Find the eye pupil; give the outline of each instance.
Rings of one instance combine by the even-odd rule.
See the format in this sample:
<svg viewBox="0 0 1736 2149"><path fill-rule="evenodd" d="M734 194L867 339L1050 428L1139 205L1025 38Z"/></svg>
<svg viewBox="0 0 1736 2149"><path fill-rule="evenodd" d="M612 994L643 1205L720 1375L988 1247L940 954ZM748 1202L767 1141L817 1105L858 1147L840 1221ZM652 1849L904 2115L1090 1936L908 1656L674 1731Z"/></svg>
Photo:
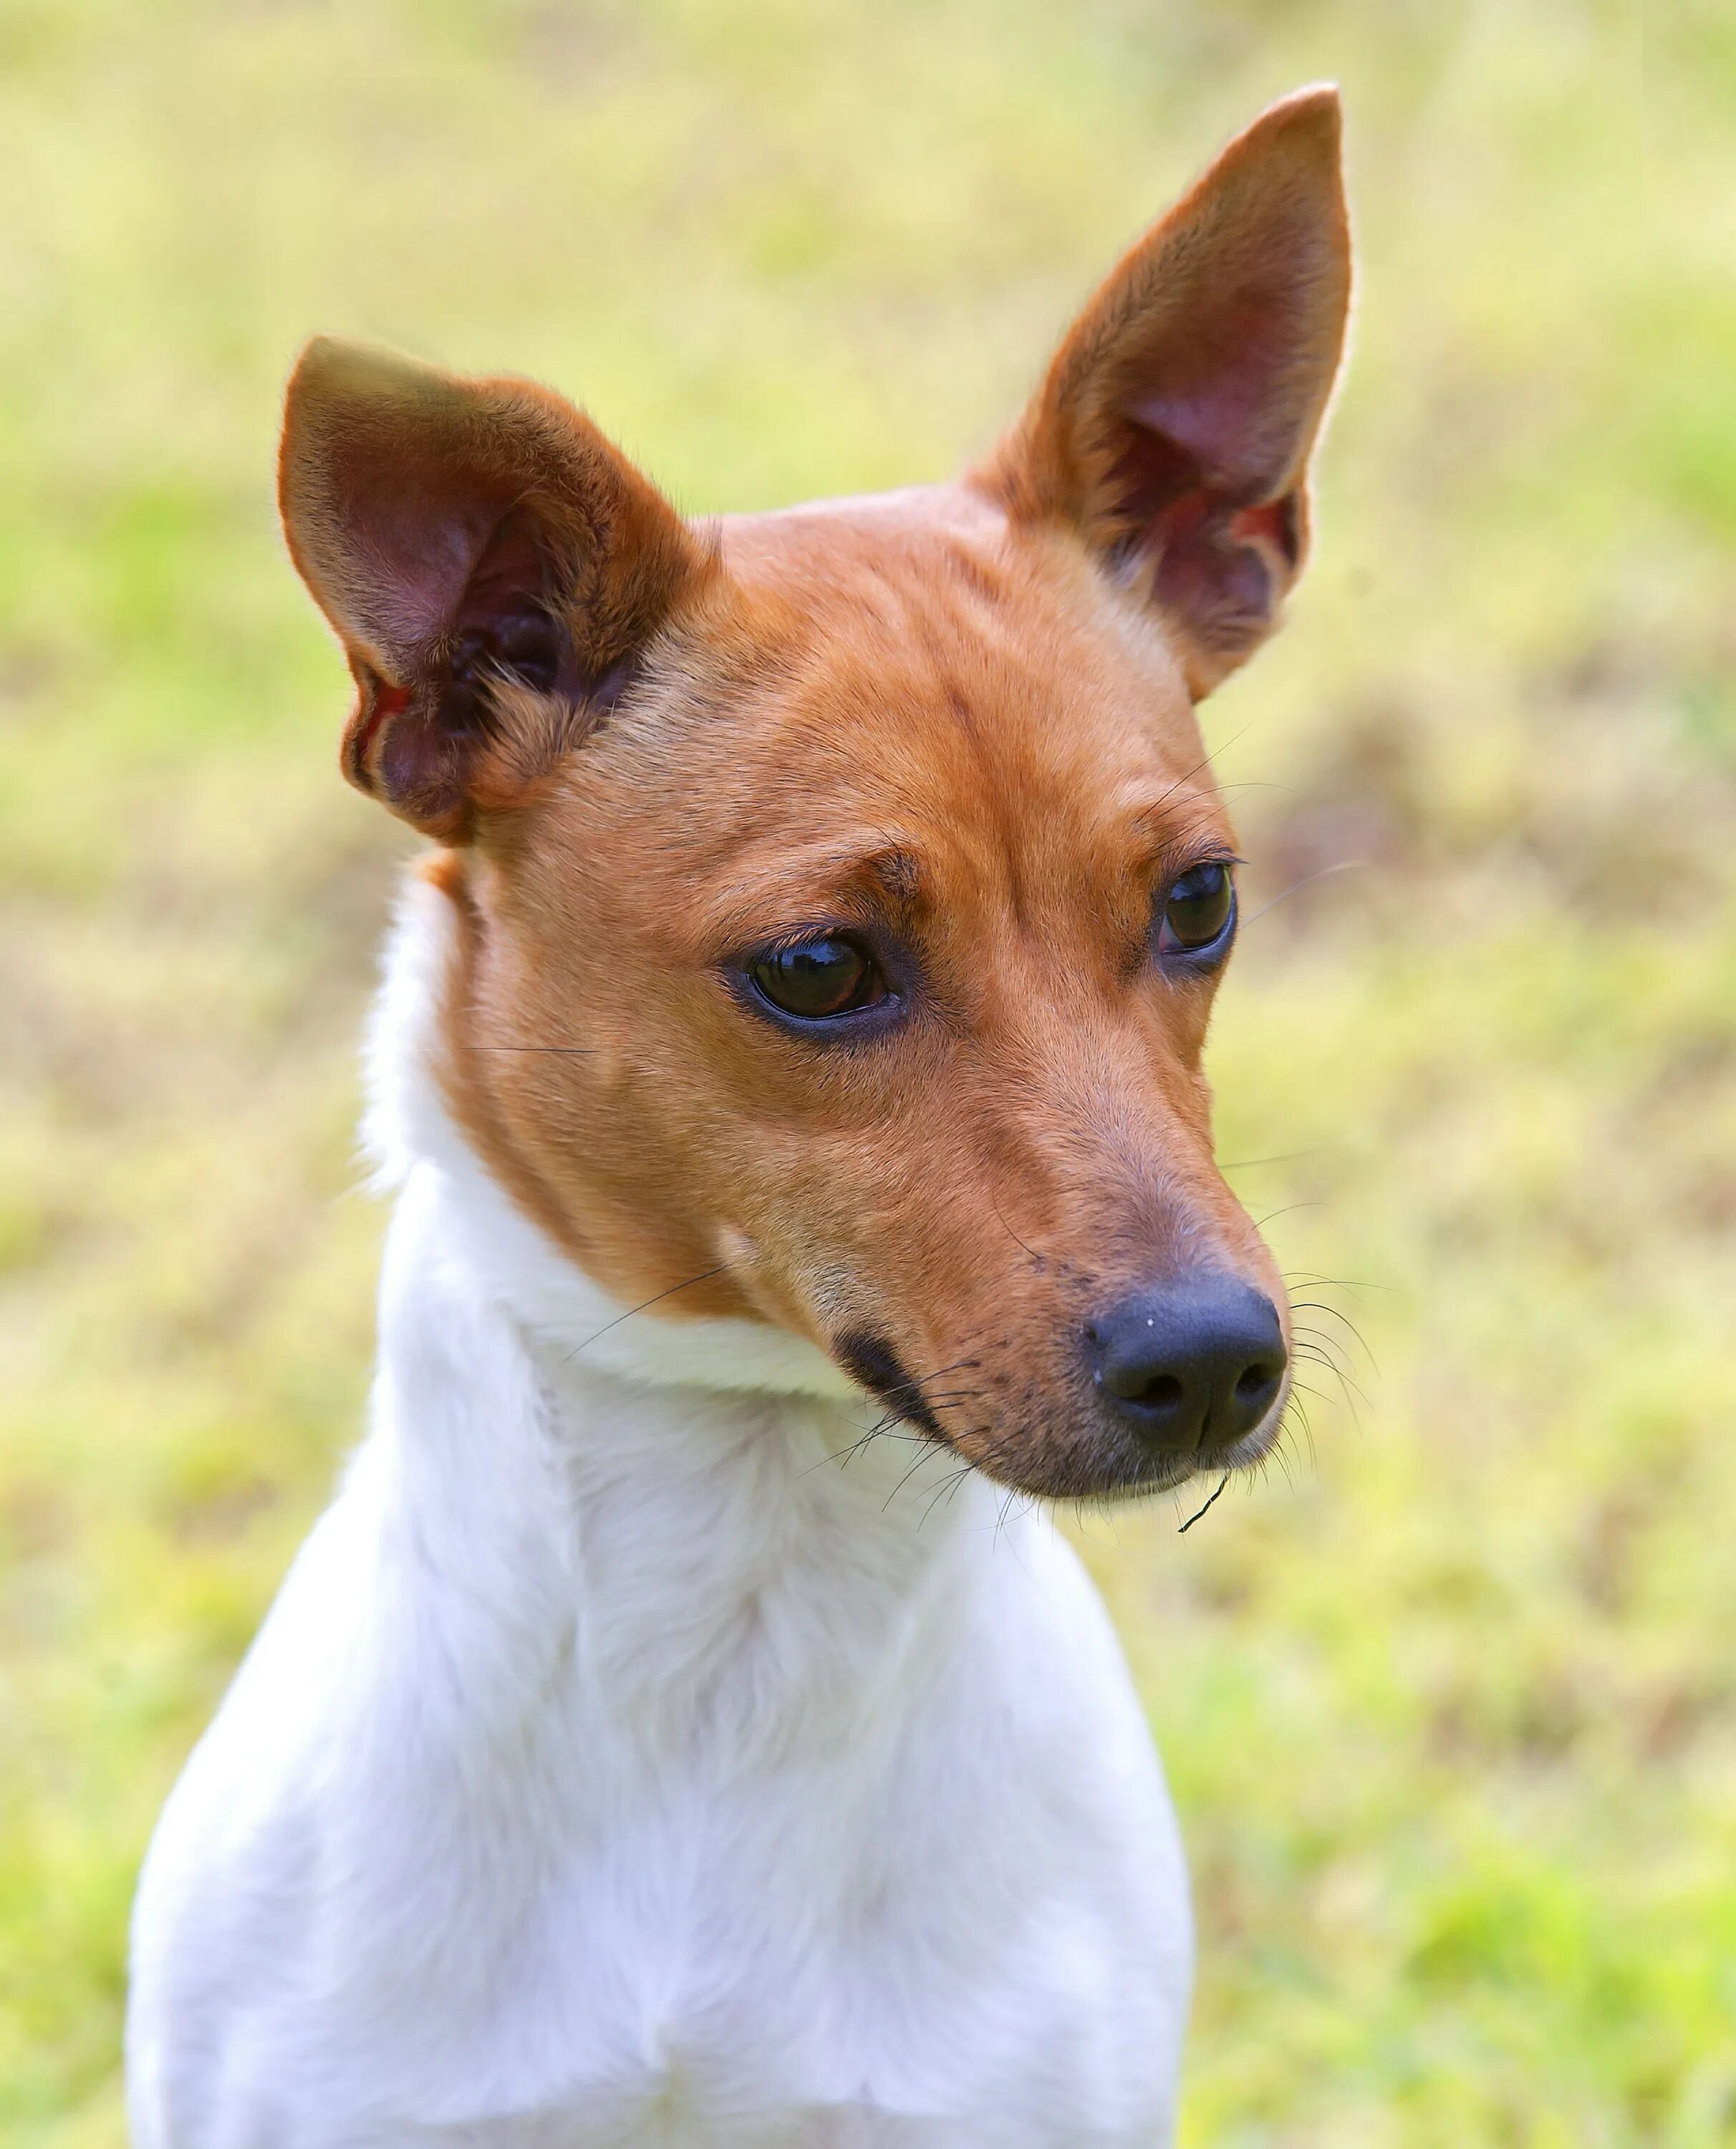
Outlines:
<svg viewBox="0 0 1736 2149"><path fill-rule="evenodd" d="M1165 903L1160 944L1162 951L1197 951L1213 945L1225 935L1234 913L1234 883L1227 866L1215 861L1191 868L1171 886Z"/></svg>
<svg viewBox="0 0 1736 2149"><path fill-rule="evenodd" d="M752 962L748 971L757 990L780 1011L808 1019L822 1019L873 1004L885 996L885 988L871 953L854 941L840 935L827 935L781 948Z"/></svg>

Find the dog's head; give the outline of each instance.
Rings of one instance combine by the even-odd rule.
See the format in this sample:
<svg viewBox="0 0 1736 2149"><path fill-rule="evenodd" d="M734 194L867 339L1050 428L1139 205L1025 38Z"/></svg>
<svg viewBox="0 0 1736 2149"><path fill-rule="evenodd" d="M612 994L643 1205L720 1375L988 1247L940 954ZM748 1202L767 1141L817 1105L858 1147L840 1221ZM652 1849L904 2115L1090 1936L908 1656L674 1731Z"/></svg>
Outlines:
<svg viewBox="0 0 1736 2149"><path fill-rule="evenodd" d="M343 748L350 778L448 847L438 874L463 918L445 1023L445 1087L469 1138L522 1208L621 1303L772 1321L809 1339L904 1417L1009 1486L1063 1495L1142 1488L1254 1459L1273 1439L1288 1376L1284 1291L1267 1250L1214 1164L1201 1047L1235 923L1232 834L1204 752L1193 705L1266 637L1304 556L1306 465L1339 362L1349 282L1336 96L1315 90L1271 108L1115 269L1066 337L1029 409L989 463L959 485L692 526L562 399L518 380L469 380L327 342L305 354L289 390L281 492L294 560L345 643L360 693Z"/></svg>

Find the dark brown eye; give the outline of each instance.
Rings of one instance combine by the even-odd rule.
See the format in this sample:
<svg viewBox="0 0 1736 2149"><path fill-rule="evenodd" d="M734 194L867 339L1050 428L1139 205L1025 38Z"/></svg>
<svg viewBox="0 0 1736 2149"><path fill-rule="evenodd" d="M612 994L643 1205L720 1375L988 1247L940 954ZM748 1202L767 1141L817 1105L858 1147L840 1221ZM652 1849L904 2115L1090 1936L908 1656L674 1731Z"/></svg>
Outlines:
<svg viewBox="0 0 1736 2149"><path fill-rule="evenodd" d="M1160 953L1203 954L1227 943L1235 913L1235 888L1228 866L1212 861L1190 868L1171 886L1165 900L1159 939Z"/></svg>
<svg viewBox="0 0 1736 2149"><path fill-rule="evenodd" d="M888 996L886 984L870 951L851 938L828 934L783 946L751 962L748 973L756 989L772 1006L788 1014L808 1020L825 1019L872 1005Z"/></svg>

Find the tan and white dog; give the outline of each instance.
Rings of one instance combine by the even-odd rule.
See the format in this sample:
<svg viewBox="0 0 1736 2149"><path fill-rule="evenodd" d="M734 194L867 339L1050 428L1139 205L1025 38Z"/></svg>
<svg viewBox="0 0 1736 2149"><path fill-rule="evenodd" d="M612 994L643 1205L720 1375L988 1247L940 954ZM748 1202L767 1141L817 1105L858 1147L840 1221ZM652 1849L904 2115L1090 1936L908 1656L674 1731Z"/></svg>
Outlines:
<svg viewBox="0 0 1736 2149"><path fill-rule="evenodd" d="M398 1197L385 1261L371 1428L165 1811L139 1888L128 2041L136 2149L586 2149L618 2144L1147 2149L1170 2138L1191 1970L1188 1887L1173 1814L1115 1638L1084 1575L1032 1496L1127 1496L1251 1463L1275 1439L1288 1392L1288 1311L1273 1261L1214 1165L1200 1050L1235 920L1233 843L1193 706L1267 634L1305 553L1305 471L1340 360L1350 279L1336 94L1313 89L1271 108L1110 274L994 458L957 484L689 526L576 409L544 389L316 342L290 384L280 475L289 548L347 652L359 692L344 749L350 778L438 841L404 898L370 1047L372 1145Z"/></svg>

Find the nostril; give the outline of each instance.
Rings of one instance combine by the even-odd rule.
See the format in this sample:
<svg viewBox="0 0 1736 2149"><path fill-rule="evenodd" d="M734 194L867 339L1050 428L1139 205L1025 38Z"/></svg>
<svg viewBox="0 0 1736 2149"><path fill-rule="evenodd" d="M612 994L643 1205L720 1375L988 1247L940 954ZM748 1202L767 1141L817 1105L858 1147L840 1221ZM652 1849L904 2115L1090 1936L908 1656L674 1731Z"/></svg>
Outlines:
<svg viewBox="0 0 1736 2149"><path fill-rule="evenodd" d="M1205 1271L1140 1291L1095 1315L1084 1329L1095 1387L1106 1406L1135 1427L1144 1441L1166 1455L1219 1454L1242 1439L1267 1418L1281 1389L1288 1356L1276 1308L1265 1295L1235 1280Z"/></svg>

